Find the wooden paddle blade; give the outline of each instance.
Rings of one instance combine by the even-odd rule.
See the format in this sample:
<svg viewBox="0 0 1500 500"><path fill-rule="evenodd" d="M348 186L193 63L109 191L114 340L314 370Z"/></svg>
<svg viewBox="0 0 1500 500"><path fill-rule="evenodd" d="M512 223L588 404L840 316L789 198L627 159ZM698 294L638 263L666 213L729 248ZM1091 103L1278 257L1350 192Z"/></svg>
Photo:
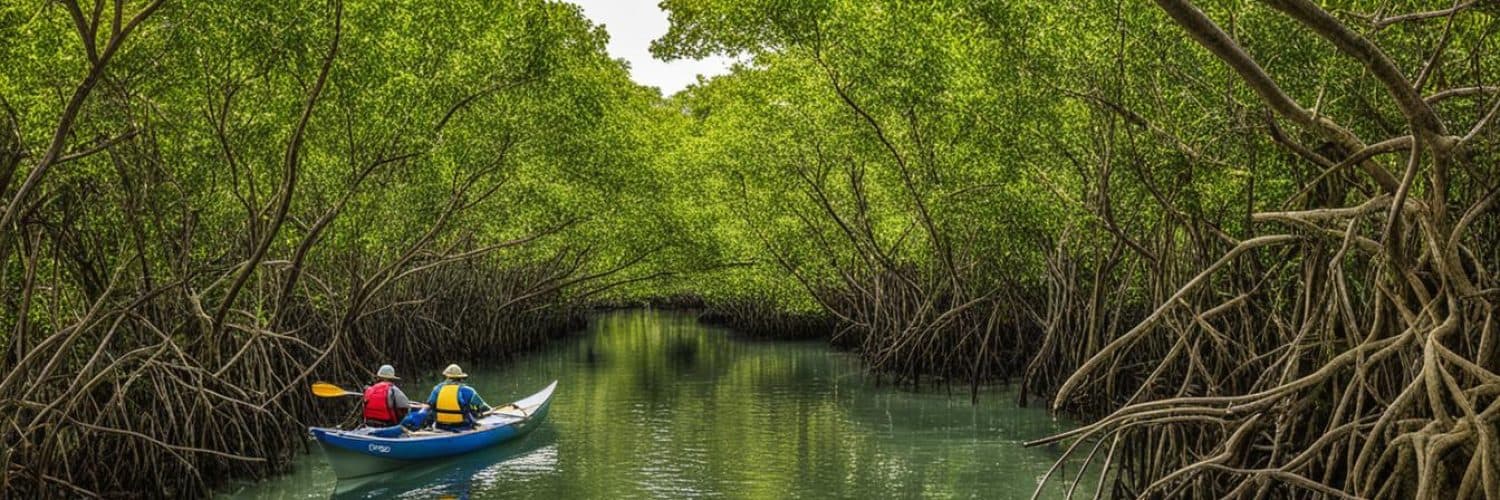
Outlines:
<svg viewBox="0 0 1500 500"><path fill-rule="evenodd" d="M362 394L346 390L333 384L326 382L316 382L311 385L311 390L316 396L328 398L352 396L362 396Z"/></svg>

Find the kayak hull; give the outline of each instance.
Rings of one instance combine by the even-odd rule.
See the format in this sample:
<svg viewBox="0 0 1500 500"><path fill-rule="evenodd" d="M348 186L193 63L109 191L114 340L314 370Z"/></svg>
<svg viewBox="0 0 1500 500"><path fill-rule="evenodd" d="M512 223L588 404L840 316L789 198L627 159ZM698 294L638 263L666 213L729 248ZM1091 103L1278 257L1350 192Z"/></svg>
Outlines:
<svg viewBox="0 0 1500 500"><path fill-rule="evenodd" d="M487 448L516 438L528 433L543 422L550 407L551 396L556 386L554 382L540 392L514 403L520 410L512 409L478 419L474 429L459 432L429 431L405 433L401 427L363 428L352 430L314 427L309 430L319 444L338 478L345 479L380 473L443 458L460 455Z"/></svg>
<svg viewBox="0 0 1500 500"><path fill-rule="evenodd" d="M320 441L320 445L328 462L334 470L337 479L349 479L383 473L407 467L416 463L411 461L388 459L348 450L335 446L331 446Z"/></svg>

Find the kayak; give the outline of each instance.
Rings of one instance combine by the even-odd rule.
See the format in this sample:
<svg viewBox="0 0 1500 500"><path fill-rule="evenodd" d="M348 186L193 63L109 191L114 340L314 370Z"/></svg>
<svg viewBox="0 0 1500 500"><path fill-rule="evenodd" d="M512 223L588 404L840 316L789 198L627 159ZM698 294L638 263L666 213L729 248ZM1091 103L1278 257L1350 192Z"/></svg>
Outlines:
<svg viewBox="0 0 1500 500"><path fill-rule="evenodd" d="M352 430L317 427L308 429L322 448L338 479L346 479L380 473L447 457L459 455L490 447L522 436L541 424L549 409L551 397L557 385L556 380L541 391L477 419L475 428L458 432L429 429L412 432L399 426L385 427L363 427Z"/></svg>

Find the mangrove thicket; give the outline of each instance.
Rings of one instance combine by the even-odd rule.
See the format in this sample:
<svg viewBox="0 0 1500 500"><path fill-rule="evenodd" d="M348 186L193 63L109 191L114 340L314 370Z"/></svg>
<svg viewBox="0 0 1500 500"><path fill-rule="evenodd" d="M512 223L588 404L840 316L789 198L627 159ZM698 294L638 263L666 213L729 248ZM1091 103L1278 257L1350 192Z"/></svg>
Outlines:
<svg viewBox="0 0 1500 500"><path fill-rule="evenodd" d="M892 383L976 395L981 384L1014 384L1023 403L1081 417L1085 426L1027 444L1057 446L1092 470L1057 467L1038 492L1061 495L1072 478L1097 477L1099 494L1126 497L1363 498L1500 498L1500 208L1500 25L1495 1L1127 0L662 0L672 26L651 48L659 59L736 56L734 69L669 96L630 81L627 65L604 52L609 33L565 1L277 1L23 0L0 5L0 436L0 490L19 496L203 495L228 477L259 478L280 471L307 445L298 429L330 413L302 391L314 379L358 380L381 361L416 367L517 355L577 328L590 307L642 304L690 306L755 337L826 337Z"/></svg>

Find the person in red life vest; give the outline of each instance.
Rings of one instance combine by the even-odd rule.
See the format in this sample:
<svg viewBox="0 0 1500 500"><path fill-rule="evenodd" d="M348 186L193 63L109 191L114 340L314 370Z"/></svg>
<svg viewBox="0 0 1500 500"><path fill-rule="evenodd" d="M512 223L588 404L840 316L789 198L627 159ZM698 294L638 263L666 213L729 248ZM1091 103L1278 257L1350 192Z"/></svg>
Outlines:
<svg viewBox="0 0 1500 500"><path fill-rule="evenodd" d="M376 373L377 381L364 389L363 396L364 409L363 414L365 425L375 427L387 427L396 425L401 422L411 408L411 404L407 396L393 382L400 379L395 374L394 368L390 365L382 365Z"/></svg>

